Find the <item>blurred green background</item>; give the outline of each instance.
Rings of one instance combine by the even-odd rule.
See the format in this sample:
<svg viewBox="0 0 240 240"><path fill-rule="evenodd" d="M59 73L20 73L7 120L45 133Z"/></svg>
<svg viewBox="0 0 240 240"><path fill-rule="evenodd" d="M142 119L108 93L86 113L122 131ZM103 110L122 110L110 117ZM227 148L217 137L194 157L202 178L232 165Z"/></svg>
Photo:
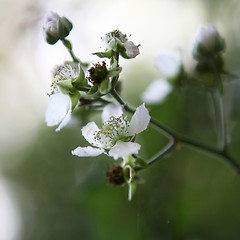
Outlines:
<svg viewBox="0 0 240 240"><path fill-rule="evenodd" d="M123 71L122 75L123 85L122 97L131 105L138 107L141 103L140 95L149 84L161 75L154 66L154 56L161 50L173 50L179 47L183 50L184 65L190 70L195 64L191 57L192 37L199 26L213 22L226 40L227 48L224 56L228 70L236 74L240 74L240 50L239 17L240 5L239 1L227 0L204 1L178 0L102 0L36 1L26 0L12 1L0 0L0 27L1 31L0 46L0 100L1 107L0 156L0 240L64 240L68 239L93 240L162 240L180 239L189 240L212 239L240 239L240 180L219 158L185 147L177 150L171 156L160 161L141 173L144 183L137 186L137 191L130 203L127 199L127 187L113 187L106 183L105 170L113 163L112 159L106 156L85 159L71 156L71 151L80 145L88 145L81 135L81 127L90 120L99 121L100 113L91 112L90 117L86 117L86 112L81 111L75 116L81 118L81 122L74 121L73 126L56 133L54 128L45 127L44 114L48 99L46 94L51 80L51 71L55 65L70 59L66 51L59 43L53 46L47 45L43 40L41 23L46 10L56 11L72 20L74 28L70 36L76 55L85 61L99 61L90 54L100 50L100 37L105 33L117 28L131 35L134 42L141 45L141 54L131 61L121 60ZM216 130L213 111L206 92L185 89L180 91L173 91L162 105L149 106L150 114L168 126L180 132L211 145L216 144ZM240 132L240 79L225 83L225 107L231 139L230 151L240 164L239 136ZM138 136L137 141L142 144L140 155L149 159L166 143L166 139L153 129L149 129Z"/></svg>

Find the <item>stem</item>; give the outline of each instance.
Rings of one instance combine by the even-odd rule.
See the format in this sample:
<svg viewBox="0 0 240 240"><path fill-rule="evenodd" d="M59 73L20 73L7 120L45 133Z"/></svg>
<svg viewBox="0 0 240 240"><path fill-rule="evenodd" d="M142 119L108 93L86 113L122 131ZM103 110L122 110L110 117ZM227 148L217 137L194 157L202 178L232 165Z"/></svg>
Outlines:
<svg viewBox="0 0 240 240"><path fill-rule="evenodd" d="M70 41L66 39L63 39L62 42L63 44L67 49L73 60L73 62L79 63L80 62L81 62L75 55L72 49L72 46Z"/></svg>
<svg viewBox="0 0 240 240"><path fill-rule="evenodd" d="M212 98L213 100L216 117L216 121L218 126L217 125L218 133L219 148L223 150L222 151L226 148L227 144L226 130L225 125L224 112L222 96L217 92L216 91L212 93Z"/></svg>
<svg viewBox="0 0 240 240"><path fill-rule="evenodd" d="M194 148L216 155L222 158L232 169L237 176L240 172L240 167L238 163L227 153L226 148L224 149L220 149L208 146L199 142L184 136L178 133L173 130L166 127L159 122L153 118L151 118L150 123L161 132L170 139L170 143L167 146L151 159L146 164L150 165L157 161L159 159L163 157L168 153L173 150L173 149L178 141L180 144L187 145ZM120 104L121 104L126 111L133 114L135 111L135 109L129 107L122 99L115 90L114 88L110 93L115 99Z"/></svg>

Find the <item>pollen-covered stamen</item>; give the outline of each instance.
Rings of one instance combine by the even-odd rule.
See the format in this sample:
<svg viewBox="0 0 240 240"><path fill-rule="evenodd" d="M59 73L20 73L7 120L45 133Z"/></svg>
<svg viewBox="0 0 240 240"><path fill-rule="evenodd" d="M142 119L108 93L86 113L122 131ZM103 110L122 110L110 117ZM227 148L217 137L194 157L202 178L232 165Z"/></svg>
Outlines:
<svg viewBox="0 0 240 240"><path fill-rule="evenodd" d="M66 64L66 65L58 67L58 68L55 74L52 84L50 86L50 93L48 94L49 96L55 93L59 92L59 90L57 84L64 81L71 79L77 78L78 76L78 71L70 65L68 64Z"/></svg>
<svg viewBox="0 0 240 240"><path fill-rule="evenodd" d="M130 141L131 137L129 137L128 133L129 123L126 116L121 115L121 116L117 118L115 117L111 117L109 121L105 122L102 129L99 131L94 133L94 141L93 145L105 149L109 149L113 147L116 143L119 140L126 141Z"/></svg>

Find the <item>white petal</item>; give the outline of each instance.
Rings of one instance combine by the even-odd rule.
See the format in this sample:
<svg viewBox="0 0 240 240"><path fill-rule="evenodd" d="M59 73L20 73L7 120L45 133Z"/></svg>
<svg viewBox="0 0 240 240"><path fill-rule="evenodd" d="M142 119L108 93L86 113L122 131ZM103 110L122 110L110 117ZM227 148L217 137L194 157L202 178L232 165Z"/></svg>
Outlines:
<svg viewBox="0 0 240 240"><path fill-rule="evenodd" d="M122 108L120 104L116 104L110 103L111 104L107 104L104 108L102 114L102 119L103 123L104 123L110 120L110 117L114 116L115 117L120 117L123 113L123 112Z"/></svg>
<svg viewBox="0 0 240 240"><path fill-rule="evenodd" d="M46 111L45 116L45 120L47 124L47 126L54 126L62 122L69 113L69 110L71 110L71 101L68 95L66 95L61 93L58 93L54 94L49 97L49 102Z"/></svg>
<svg viewBox="0 0 240 240"><path fill-rule="evenodd" d="M159 79L152 82L143 93L141 97L144 102L150 104L159 103L163 102L172 89L172 87L169 82L165 79Z"/></svg>
<svg viewBox="0 0 240 240"><path fill-rule="evenodd" d="M71 108L70 106L69 110L66 115L61 122L56 130L57 131L59 131L60 130L68 124L71 118Z"/></svg>
<svg viewBox="0 0 240 240"><path fill-rule="evenodd" d="M128 41L128 42L124 44L125 50L126 48L126 54L129 56L127 57L134 58L138 55L140 54L139 48L131 41Z"/></svg>
<svg viewBox="0 0 240 240"><path fill-rule="evenodd" d="M82 129L82 134L85 139L91 144L94 145L94 133L99 131L100 129L98 127L95 122L91 122L89 123L85 126Z"/></svg>
<svg viewBox="0 0 240 240"><path fill-rule="evenodd" d="M145 104L143 104L137 108L130 122L130 125L128 129L129 135L132 136L141 132L145 130L147 127L149 123L150 119L149 111L146 109Z"/></svg>
<svg viewBox="0 0 240 240"><path fill-rule="evenodd" d="M81 157L94 157L99 155L103 153L104 151L103 149L95 148L89 146L87 147L79 147L72 151L72 155L75 155Z"/></svg>
<svg viewBox="0 0 240 240"><path fill-rule="evenodd" d="M109 155L113 157L116 161L119 158L123 158L130 155L135 154L137 154L141 147L138 143L128 142L126 142L118 141L109 152Z"/></svg>
<svg viewBox="0 0 240 240"><path fill-rule="evenodd" d="M180 69L182 63L180 58L178 55L174 55L166 52L162 52L156 56L156 64L159 70L164 76L165 77L170 78L175 76L179 73Z"/></svg>

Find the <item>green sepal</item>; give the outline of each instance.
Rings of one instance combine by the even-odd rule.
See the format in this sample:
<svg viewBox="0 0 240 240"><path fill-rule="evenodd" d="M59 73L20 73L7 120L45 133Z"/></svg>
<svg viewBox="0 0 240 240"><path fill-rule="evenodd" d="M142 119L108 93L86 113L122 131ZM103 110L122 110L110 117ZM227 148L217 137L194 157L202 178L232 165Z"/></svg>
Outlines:
<svg viewBox="0 0 240 240"><path fill-rule="evenodd" d="M100 96L99 90L97 85L93 85L90 89L87 94L88 96L93 97Z"/></svg>
<svg viewBox="0 0 240 240"><path fill-rule="evenodd" d="M106 78L104 81L103 80L99 86L99 90L101 94L105 94L110 91L111 87L111 84L109 78Z"/></svg>
<svg viewBox="0 0 240 240"><path fill-rule="evenodd" d="M62 93L65 94L73 93L77 90L76 89L72 84L72 80L65 80L67 81L63 81L56 84L60 87Z"/></svg>
<svg viewBox="0 0 240 240"><path fill-rule="evenodd" d="M122 68L120 67L116 67L114 68L108 72L108 77L115 77L116 76L121 72Z"/></svg>
<svg viewBox="0 0 240 240"><path fill-rule="evenodd" d="M67 18L63 16L61 19L61 21L65 27L66 27L69 32L72 30L73 26L73 25Z"/></svg>
<svg viewBox="0 0 240 240"><path fill-rule="evenodd" d="M72 24L64 17L58 20L58 34L60 38L60 39L64 39L67 35L68 36L72 28L71 29L69 23Z"/></svg>
<svg viewBox="0 0 240 240"><path fill-rule="evenodd" d="M120 54L123 58L127 59L131 59L131 57L129 57L126 53L126 48L123 46L122 45L119 49Z"/></svg>
<svg viewBox="0 0 240 240"><path fill-rule="evenodd" d="M110 50L105 52L97 52L92 54L95 55L96 55L101 58L109 58L110 59L114 54L115 53L111 50L113 49Z"/></svg>
<svg viewBox="0 0 240 240"><path fill-rule="evenodd" d="M49 32L45 30L44 33L45 31L45 38L47 42L47 43L52 45L56 43L59 39L59 37L57 36L55 36Z"/></svg>
<svg viewBox="0 0 240 240"><path fill-rule="evenodd" d="M85 91L88 84L88 82L86 78L85 77L84 71L83 70L81 66L79 64L79 74L78 78L77 78L72 81L72 85L79 90L83 90L84 91L83 89L85 89Z"/></svg>
<svg viewBox="0 0 240 240"><path fill-rule="evenodd" d="M80 97L80 93L77 91L73 92L75 93L68 94L71 100L71 111L72 113L77 104Z"/></svg>

